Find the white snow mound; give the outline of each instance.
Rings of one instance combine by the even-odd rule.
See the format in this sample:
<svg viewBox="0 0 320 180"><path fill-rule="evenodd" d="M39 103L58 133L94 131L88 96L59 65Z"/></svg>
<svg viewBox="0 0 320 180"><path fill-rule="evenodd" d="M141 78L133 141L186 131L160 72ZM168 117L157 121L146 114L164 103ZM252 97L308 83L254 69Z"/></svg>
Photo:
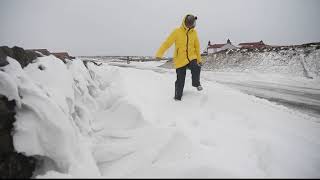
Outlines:
<svg viewBox="0 0 320 180"><path fill-rule="evenodd" d="M105 64L97 66L91 63L84 64L81 60L77 59L66 64L52 56L38 58L36 62L22 69L18 62L8 57L9 65L0 68L0 93L17 101L14 141L15 149L30 156L45 157L43 167L34 176L38 178L115 177L119 178L138 177L194 178L267 177L286 177L313 178L320 177L320 125L316 119L264 100L253 97L214 82L202 81L204 91L198 92L191 85L189 71L187 77L183 100L179 102L173 101L175 74L172 70L160 73L149 70L116 67Z"/></svg>

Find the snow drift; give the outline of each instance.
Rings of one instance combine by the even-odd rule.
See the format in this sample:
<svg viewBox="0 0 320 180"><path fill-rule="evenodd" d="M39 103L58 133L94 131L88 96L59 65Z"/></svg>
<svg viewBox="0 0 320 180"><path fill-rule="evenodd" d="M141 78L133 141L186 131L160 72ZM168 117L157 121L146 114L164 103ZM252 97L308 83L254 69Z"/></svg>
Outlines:
<svg viewBox="0 0 320 180"><path fill-rule="evenodd" d="M263 177L319 177L320 161L320 124L313 118L267 101L250 96L219 84L206 81L201 82L206 89L200 93L191 88L190 77L187 78L183 102L172 101L175 74L170 72L161 74L154 71L115 67L107 65L96 66L90 62L85 65L81 60L77 59L65 65L62 61L52 56L39 58L33 63L22 69L16 60L8 58L9 65L0 68L1 83L7 86L1 86L0 93L17 102L14 141L15 149L30 156L35 156L43 161L33 176L40 178L105 177Z"/></svg>

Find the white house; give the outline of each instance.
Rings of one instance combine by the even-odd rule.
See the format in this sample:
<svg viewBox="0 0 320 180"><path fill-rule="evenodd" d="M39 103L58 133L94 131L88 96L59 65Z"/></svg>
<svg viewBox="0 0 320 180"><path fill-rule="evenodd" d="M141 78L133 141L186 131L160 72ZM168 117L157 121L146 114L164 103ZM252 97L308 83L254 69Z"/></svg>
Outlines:
<svg viewBox="0 0 320 180"><path fill-rule="evenodd" d="M236 49L237 47L233 45L232 44L230 40L228 39L226 44L211 44L210 40L209 43L208 41L207 52L208 54L212 54L223 50L230 49Z"/></svg>

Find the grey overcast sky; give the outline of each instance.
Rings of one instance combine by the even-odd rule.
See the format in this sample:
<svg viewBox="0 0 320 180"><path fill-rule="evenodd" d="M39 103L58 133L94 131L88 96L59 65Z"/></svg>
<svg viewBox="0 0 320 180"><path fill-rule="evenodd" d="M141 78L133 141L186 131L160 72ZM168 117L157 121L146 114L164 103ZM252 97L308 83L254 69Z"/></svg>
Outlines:
<svg viewBox="0 0 320 180"><path fill-rule="evenodd" d="M202 51L210 39L212 43L225 43L228 38L236 45L241 42L258 41L263 40L266 44L277 45L298 44L302 43L320 41L320 0L189 0L0 0L0 45L12 46L16 45L26 48L46 48L51 51L67 51L72 55L154 55L160 45L174 28L180 26L183 16L189 12L198 16L197 27ZM166 56L171 56L171 49Z"/></svg>

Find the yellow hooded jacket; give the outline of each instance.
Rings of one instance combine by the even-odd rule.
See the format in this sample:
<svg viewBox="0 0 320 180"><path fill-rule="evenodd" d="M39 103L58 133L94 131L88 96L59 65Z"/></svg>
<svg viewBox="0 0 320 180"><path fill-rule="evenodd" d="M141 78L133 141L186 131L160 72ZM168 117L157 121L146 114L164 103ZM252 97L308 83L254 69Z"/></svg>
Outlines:
<svg viewBox="0 0 320 180"><path fill-rule="evenodd" d="M190 29L186 27L185 22L185 18L188 16L185 16L182 23L181 27L175 29L165 41L161 46L157 52L156 57L158 58L162 58L166 50L171 47L172 44L175 43L175 48L173 60L174 66L175 68L179 68L184 66L186 65L192 60L196 59L198 64L199 63L201 62L200 47L197 31L193 28Z"/></svg>

